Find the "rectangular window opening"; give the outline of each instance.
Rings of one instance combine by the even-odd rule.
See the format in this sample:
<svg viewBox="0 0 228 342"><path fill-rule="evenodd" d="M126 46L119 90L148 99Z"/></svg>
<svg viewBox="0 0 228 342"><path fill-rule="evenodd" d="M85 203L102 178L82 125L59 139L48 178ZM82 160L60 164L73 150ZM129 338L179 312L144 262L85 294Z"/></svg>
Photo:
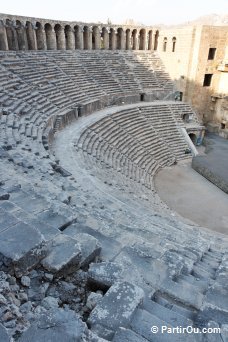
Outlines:
<svg viewBox="0 0 228 342"><path fill-rule="evenodd" d="M205 74L204 79L203 86L206 87L210 86L211 84L213 74Z"/></svg>
<svg viewBox="0 0 228 342"><path fill-rule="evenodd" d="M216 48L209 48L208 59L209 60L213 60L215 58Z"/></svg>

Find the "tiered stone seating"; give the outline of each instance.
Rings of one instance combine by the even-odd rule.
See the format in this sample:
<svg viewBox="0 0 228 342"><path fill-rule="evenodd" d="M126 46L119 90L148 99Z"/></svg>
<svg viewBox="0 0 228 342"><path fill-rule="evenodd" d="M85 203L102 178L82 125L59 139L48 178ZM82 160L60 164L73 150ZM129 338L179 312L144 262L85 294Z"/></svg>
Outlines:
<svg viewBox="0 0 228 342"><path fill-rule="evenodd" d="M68 75L78 88L91 100L96 99L103 97L106 93L101 89L97 87L95 80L91 77L90 73L86 72L81 63L77 57L77 55L71 54L66 55L65 53L62 54L53 52L51 56L52 59L66 75ZM83 100L80 101L83 103Z"/></svg>
<svg viewBox="0 0 228 342"><path fill-rule="evenodd" d="M210 320L216 320L221 327L227 320L227 237L205 230L173 213L159 198L153 186L153 177L160 168L171 165L176 160L184 159L186 145L178 127L186 124L179 119L184 112L192 113L188 105L172 102L139 103L120 108L108 108L104 112L82 117L59 135L59 143L51 147L51 136L67 124L69 110L86 101L122 93L140 92L151 84L151 89L166 87L166 82L155 75L150 84L145 71L149 66L150 56L146 56L143 68L138 67L143 58L143 53L139 52L138 64L134 61L138 53L130 58L131 52L99 52L96 57L96 52L49 52L0 54L0 116L1 138L0 158L0 254L1 270L15 276L17 282L21 282L21 276L37 269L51 278L63 280L66 285L69 280L67 274L80 268L88 275L88 285L104 291L102 299L93 310L87 312L89 327L93 333L110 341L141 341L155 339L150 330L153 325L193 325L201 328L206 326ZM138 74L133 76L132 62L137 64ZM167 339L158 333L157 340ZM41 303L39 298L36 302L38 309ZM125 76L128 86L124 88ZM42 298L51 295L45 292ZM102 312L107 314L104 320ZM51 287L51 282L44 284ZM18 323L22 321L19 314ZM23 341L23 333L19 340ZM77 67L73 70L74 62Z"/></svg>
<svg viewBox="0 0 228 342"><path fill-rule="evenodd" d="M193 124L200 125L201 123L198 117L194 111L192 109L189 104L185 103L178 103L178 105L174 104L172 104L168 107L172 110L176 120L180 125L186 124L183 119L185 115L188 117L189 117L189 123Z"/></svg>
<svg viewBox="0 0 228 342"><path fill-rule="evenodd" d="M153 54L149 53L143 53L139 51L135 54L135 55L142 65L146 67L149 70L153 71L157 80L157 81L160 85L161 86L168 89L173 89L173 84L168 74L165 70L163 65L162 64L160 59L156 53Z"/></svg>
<svg viewBox="0 0 228 342"><path fill-rule="evenodd" d="M125 56L120 53L119 51L115 51L113 54L107 53L104 51L100 53L100 57L105 63L114 77L122 86L126 90L139 93L143 92L143 89L141 84L136 78L136 74L135 76L134 70L131 69L127 63Z"/></svg>
<svg viewBox="0 0 228 342"><path fill-rule="evenodd" d="M141 114L151 123L158 133L159 136L163 138L166 143L178 161L179 160L187 157L185 151L188 147L188 146L182 135L174 118L171 113L170 108L166 105L160 105L162 106L144 107L141 108Z"/></svg>
<svg viewBox="0 0 228 342"><path fill-rule="evenodd" d="M118 83L114 78L109 69L105 65L104 61L95 53L82 53L78 55L79 60L83 65L87 73L94 79L96 83L99 88L103 88L108 94L116 94L121 93L125 90Z"/></svg>
<svg viewBox="0 0 228 342"><path fill-rule="evenodd" d="M84 132L79 140L79 146L87 153L133 179L144 184L144 180L149 177L148 187L151 188L151 177L162 167L173 164L175 160L180 160L186 158L185 150L188 146L178 129L178 125L173 117L168 105L160 104L157 103L152 106L135 107L115 113L93 124Z"/></svg>

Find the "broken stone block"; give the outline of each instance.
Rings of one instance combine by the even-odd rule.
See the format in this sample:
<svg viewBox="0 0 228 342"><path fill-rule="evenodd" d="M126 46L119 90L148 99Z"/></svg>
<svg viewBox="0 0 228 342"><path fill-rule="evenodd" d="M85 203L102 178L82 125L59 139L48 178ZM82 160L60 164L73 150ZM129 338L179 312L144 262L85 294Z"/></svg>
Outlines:
<svg viewBox="0 0 228 342"><path fill-rule="evenodd" d="M1 208L0 209L0 232L3 231L19 222L19 221L15 216L10 213L6 211Z"/></svg>
<svg viewBox="0 0 228 342"><path fill-rule="evenodd" d="M75 239L72 238L63 234L59 234L51 241L48 247L48 253L47 258L43 259L41 263L46 270L53 273L57 275L65 275L71 273L75 271L80 267L81 255L81 251L80 246Z"/></svg>
<svg viewBox="0 0 228 342"><path fill-rule="evenodd" d="M92 311L88 319L88 322L92 329L96 325L100 325L114 333L119 327L124 327L128 325L137 307L142 303L144 296L144 291L136 285L125 282L117 282L109 289L103 298ZM100 336L105 338L105 336L100 335Z"/></svg>
<svg viewBox="0 0 228 342"><path fill-rule="evenodd" d="M109 287L114 284L117 280L121 280L122 279L121 275L123 270L122 270L121 266L116 263L112 262L102 262L100 263L92 263L89 268L88 274L88 278L89 282L99 288L105 288Z"/></svg>
<svg viewBox="0 0 228 342"><path fill-rule="evenodd" d="M99 302L100 302L103 297L101 293L91 292L87 299L86 306L89 310L92 310L98 303Z"/></svg>
<svg viewBox="0 0 228 342"><path fill-rule="evenodd" d="M97 256L99 256L101 250L101 246L97 239L90 235L85 233L79 233L74 237L78 242L80 244L81 252L82 255L81 258L80 266L83 267L88 266L90 262L94 260Z"/></svg>
<svg viewBox="0 0 228 342"><path fill-rule="evenodd" d="M30 226L22 222L20 222L4 231L0 235L0 256L3 260L7 266L13 265L16 276L19 277L26 273L29 269L36 265L42 258L46 256L46 249L43 241L43 237L37 230Z"/></svg>
<svg viewBox="0 0 228 342"><path fill-rule="evenodd" d="M76 218L68 220L67 217L64 216L60 214L58 214L51 209L49 209L44 211L43 211L37 215L38 220L42 221L46 223L50 226L54 226L52 227L57 228L60 230L62 230L69 225L74 222Z"/></svg>
<svg viewBox="0 0 228 342"><path fill-rule="evenodd" d="M59 308L60 309L55 308L55 309L47 311L38 318L30 327L18 340L20 342L28 342L33 341L38 342L51 341L60 342L67 341L71 341L80 342L84 340L88 334L88 330L86 324L80 320L80 318L71 310L66 310Z"/></svg>

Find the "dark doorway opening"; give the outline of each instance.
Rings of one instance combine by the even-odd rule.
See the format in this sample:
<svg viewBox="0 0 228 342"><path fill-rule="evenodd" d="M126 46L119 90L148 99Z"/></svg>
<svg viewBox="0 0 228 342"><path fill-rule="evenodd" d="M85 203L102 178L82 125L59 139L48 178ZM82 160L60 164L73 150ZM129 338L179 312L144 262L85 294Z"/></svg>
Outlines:
<svg viewBox="0 0 228 342"><path fill-rule="evenodd" d="M190 133L189 136L194 145L196 145L197 141L197 138L195 134L194 133Z"/></svg>
<svg viewBox="0 0 228 342"><path fill-rule="evenodd" d="M203 87L204 85L204 87L209 86L211 85L212 77L213 74L205 74L204 79Z"/></svg>
<svg viewBox="0 0 228 342"><path fill-rule="evenodd" d="M145 99L145 94L143 93L141 94L140 95L140 101L144 101Z"/></svg>

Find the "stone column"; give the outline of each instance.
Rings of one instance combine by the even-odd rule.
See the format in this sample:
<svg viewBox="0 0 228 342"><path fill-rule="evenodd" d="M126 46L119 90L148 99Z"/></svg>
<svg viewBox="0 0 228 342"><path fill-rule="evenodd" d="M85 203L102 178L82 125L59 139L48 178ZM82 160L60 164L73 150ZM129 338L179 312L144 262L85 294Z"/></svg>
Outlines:
<svg viewBox="0 0 228 342"><path fill-rule="evenodd" d="M46 36L45 31L43 27L44 26L41 26L36 28L36 33L37 49L40 50L47 50Z"/></svg>
<svg viewBox="0 0 228 342"><path fill-rule="evenodd" d="M139 50L139 43L140 41L138 33L135 37L135 50Z"/></svg>
<svg viewBox="0 0 228 342"><path fill-rule="evenodd" d="M92 48L92 27L88 27L88 50L91 50Z"/></svg>
<svg viewBox="0 0 228 342"><path fill-rule="evenodd" d="M36 27L34 23L32 23L32 30L33 40L34 46L34 50L37 50L37 46L36 31Z"/></svg>
<svg viewBox="0 0 228 342"><path fill-rule="evenodd" d="M17 37L16 28L15 30L16 25L15 22L10 22L12 23L8 25L8 27L10 31L10 42L8 39L8 45L10 50L14 50L15 51L19 50Z"/></svg>
<svg viewBox="0 0 228 342"><path fill-rule="evenodd" d="M8 44L6 30L4 23L1 20L0 23L0 50L6 51L10 48L8 48Z"/></svg>
<svg viewBox="0 0 228 342"><path fill-rule="evenodd" d="M18 45L19 50L27 50L28 48L27 42L26 31L24 23L20 23L20 24L16 26L16 31L17 35Z"/></svg>
<svg viewBox="0 0 228 342"><path fill-rule="evenodd" d="M138 33L137 32L135 33L133 29L132 36L132 49L134 50L138 50Z"/></svg>
<svg viewBox="0 0 228 342"><path fill-rule="evenodd" d="M125 50L126 48L126 35L125 31L122 31L121 36L120 44L120 48L121 50Z"/></svg>
<svg viewBox="0 0 228 342"><path fill-rule="evenodd" d="M110 48L111 50L115 50L116 48L116 33L117 33L116 29L111 29L110 32Z"/></svg>
<svg viewBox="0 0 228 342"><path fill-rule="evenodd" d="M104 49L108 50L109 48L109 30L105 28L105 30L103 32L103 41Z"/></svg>
<svg viewBox="0 0 228 342"><path fill-rule="evenodd" d="M66 42L64 28L62 27L60 27L56 32L57 45L57 49L60 50L65 50L66 48Z"/></svg>
<svg viewBox="0 0 228 342"><path fill-rule="evenodd" d="M94 35L94 49L100 49L101 43L101 33L99 29L97 28L95 28L93 33Z"/></svg>
<svg viewBox="0 0 228 342"><path fill-rule="evenodd" d="M152 50L153 46L153 35L152 31L149 31L148 34L148 50Z"/></svg>
<svg viewBox="0 0 228 342"><path fill-rule="evenodd" d="M156 34L157 33L153 32L152 39L152 49L154 52L155 40Z"/></svg>
<svg viewBox="0 0 228 342"><path fill-rule="evenodd" d="M46 29L42 28L43 40L43 49L46 50L47 50L47 42L45 30Z"/></svg>
<svg viewBox="0 0 228 342"><path fill-rule="evenodd" d="M130 50L132 48L131 43L131 36L132 32L129 30L127 30L126 33L126 50Z"/></svg>
<svg viewBox="0 0 228 342"><path fill-rule="evenodd" d="M143 50L148 50L148 31L145 31L144 43Z"/></svg>
<svg viewBox="0 0 228 342"><path fill-rule="evenodd" d="M158 46L158 42L159 32L157 31L156 30L153 34L153 50L157 50Z"/></svg>
<svg viewBox="0 0 228 342"><path fill-rule="evenodd" d="M56 50L57 48L56 36L54 28L52 28L46 33L48 34L47 39L47 49L50 50Z"/></svg>
<svg viewBox="0 0 228 342"><path fill-rule="evenodd" d="M84 48L83 41L83 29L80 25L79 27L76 27L75 30L75 49L82 49Z"/></svg>
<svg viewBox="0 0 228 342"><path fill-rule="evenodd" d="M32 23L28 22L26 25L26 29L27 35L28 46L29 50L37 50L36 36L35 34L34 25L33 27Z"/></svg>
<svg viewBox="0 0 228 342"><path fill-rule="evenodd" d="M75 50L75 35L74 31L70 26L70 28L67 32L67 41L68 43L66 47L69 50Z"/></svg>

